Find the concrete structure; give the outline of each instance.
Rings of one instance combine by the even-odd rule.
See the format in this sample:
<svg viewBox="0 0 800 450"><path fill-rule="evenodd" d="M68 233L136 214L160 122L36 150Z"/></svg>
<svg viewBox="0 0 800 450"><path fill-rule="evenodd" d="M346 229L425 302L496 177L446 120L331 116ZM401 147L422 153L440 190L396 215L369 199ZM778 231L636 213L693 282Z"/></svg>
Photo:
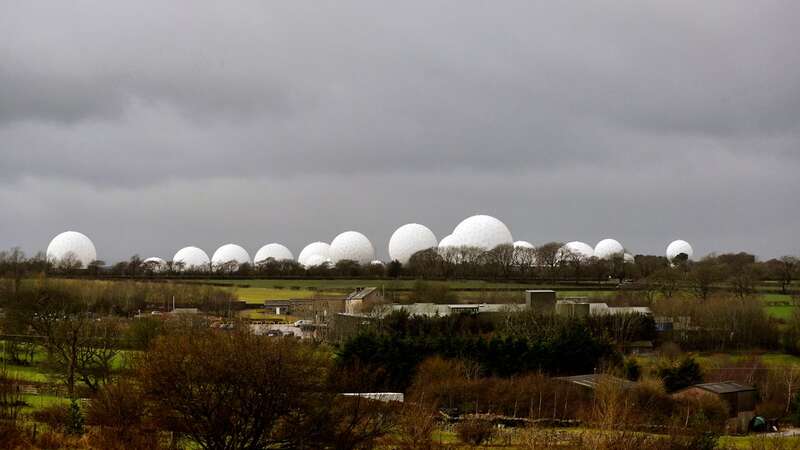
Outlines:
<svg viewBox="0 0 800 450"><path fill-rule="evenodd" d="M271 300L264 301L264 310L268 313L278 315L290 315L294 316L317 323L322 323L326 322L336 314L341 313L345 311L345 298L311 298L309 299Z"/></svg>
<svg viewBox="0 0 800 450"><path fill-rule="evenodd" d="M556 303L556 292L552 290L525 290L526 306L540 313L550 313L554 311Z"/></svg>
<svg viewBox="0 0 800 450"><path fill-rule="evenodd" d="M400 311L404 311L413 316L425 317L446 316L457 314L473 314L496 313L515 311L522 311L528 307L523 304L445 304L423 303L415 303L413 304L395 304L387 305L381 311L381 315L387 315L393 312Z"/></svg>
<svg viewBox="0 0 800 450"><path fill-rule="evenodd" d="M251 323L250 328L255 335L278 337L294 337L302 339L318 339L322 337L326 329L325 325L320 324L306 323L303 321L299 321L292 324L279 324Z"/></svg>
<svg viewBox="0 0 800 450"><path fill-rule="evenodd" d="M633 314L652 316L652 310L648 307L613 307L601 302L592 302L584 298L575 298L571 299L557 300L555 307L556 314L571 317L580 317L610 315Z"/></svg>
<svg viewBox="0 0 800 450"><path fill-rule="evenodd" d="M555 308L555 314L562 316L576 318L584 318L590 316L590 304L581 302L565 301L557 301Z"/></svg>

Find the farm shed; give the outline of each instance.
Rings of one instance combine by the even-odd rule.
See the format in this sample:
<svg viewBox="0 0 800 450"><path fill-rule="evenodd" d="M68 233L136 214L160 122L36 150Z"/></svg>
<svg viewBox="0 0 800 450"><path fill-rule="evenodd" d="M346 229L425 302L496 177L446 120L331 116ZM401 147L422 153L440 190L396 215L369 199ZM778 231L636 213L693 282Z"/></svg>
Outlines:
<svg viewBox="0 0 800 450"><path fill-rule="evenodd" d="M728 406L729 412L729 426L734 426L736 430L742 431L746 431L749 423L755 415L755 408L757 400L757 391L755 387L744 385L730 381L720 382L698 384L685 388L673 394L676 397L697 397L703 395L713 395L718 397L725 401Z"/></svg>

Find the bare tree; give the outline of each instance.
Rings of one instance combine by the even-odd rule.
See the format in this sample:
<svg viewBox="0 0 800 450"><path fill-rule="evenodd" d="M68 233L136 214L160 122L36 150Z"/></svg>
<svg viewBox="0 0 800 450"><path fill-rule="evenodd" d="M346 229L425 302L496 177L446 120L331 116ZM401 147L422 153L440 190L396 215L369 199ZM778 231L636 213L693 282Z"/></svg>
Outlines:
<svg viewBox="0 0 800 450"><path fill-rule="evenodd" d="M561 262L559 256L559 251L563 245L559 242L549 242L536 248L536 261L538 266L545 268L551 281L555 281L558 268Z"/></svg>
<svg viewBox="0 0 800 450"><path fill-rule="evenodd" d="M708 298L713 288L714 284L718 283L724 280L724 276L723 267L713 258L706 258L692 266L687 278L688 284L693 293L700 299L704 300Z"/></svg>

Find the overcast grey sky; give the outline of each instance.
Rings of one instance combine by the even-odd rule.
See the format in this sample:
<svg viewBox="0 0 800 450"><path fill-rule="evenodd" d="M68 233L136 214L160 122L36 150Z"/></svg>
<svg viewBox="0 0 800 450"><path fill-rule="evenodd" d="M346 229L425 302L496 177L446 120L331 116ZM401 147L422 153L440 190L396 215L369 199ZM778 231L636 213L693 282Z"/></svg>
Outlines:
<svg viewBox="0 0 800 450"><path fill-rule="evenodd" d="M409 221L427 224L441 240L462 218L477 213L493 214L508 224L515 238L532 241L618 239L633 253L661 253L672 238L687 239L698 253L746 250L767 258L800 251L800 3L793 0L511 2L453 1L143 1L136 2L0 0L0 248L20 246L29 254L44 249L55 234L70 228L93 238L100 258L110 262L133 255L170 257L183 245L198 245L211 254L222 243L237 242L254 254L259 246L277 240L297 254L304 244L353 228L368 235L382 258L393 229Z"/></svg>

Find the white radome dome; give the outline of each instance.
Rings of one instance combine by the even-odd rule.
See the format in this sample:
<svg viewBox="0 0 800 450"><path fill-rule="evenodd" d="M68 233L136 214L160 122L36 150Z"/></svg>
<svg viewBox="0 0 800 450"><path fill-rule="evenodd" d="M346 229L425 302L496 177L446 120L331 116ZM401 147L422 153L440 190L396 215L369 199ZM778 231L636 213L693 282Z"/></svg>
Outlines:
<svg viewBox="0 0 800 450"><path fill-rule="evenodd" d="M686 241L682 240L675 240L669 244L666 250L666 255L667 259L671 262L681 254L685 254L688 260L693 257L693 249L691 245Z"/></svg>
<svg viewBox="0 0 800 450"><path fill-rule="evenodd" d="M456 237L451 234L446 236L439 242L438 246L439 250L444 250L450 248L458 247L459 245Z"/></svg>
<svg viewBox="0 0 800 450"><path fill-rule="evenodd" d="M329 260L330 254L330 245L327 243L318 241L309 244L303 248L299 255L297 260L301 265L308 266L308 260L311 256L318 255L322 256L325 261Z"/></svg>
<svg viewBox="0 0 800 450"><path fill-rule="evenodd" d="M81 233L73 231L65 231L53 238L49 244L46 252L47 260L56 263L70 256L74 258L81 263L82 267L86 267L92 262L97 260L97 256L96 249L92 241L85 235Z"/></svg>
<svg viewBox="0 0 800 450"><path fill-rule="evenodd" d="M527 241L521 240L519 241L515 241L513 244L514 248L516 248L535 249L535 246L531 243Z"/></svg>
<svg viewBox="0 0 800 450"><path fill-rule="evenodd" d="M579 257L580 259L587 260L594 256L594 249L589 244L579 241L573 241L567 243L558 250L557 257L560 261L572 257Z"/></svg>
<svg viewBox="0 0 800 450"><path fill-rule="evenodd" d="M193 246L189 246L181 249L174 255L173 260L174 264L182 263L185 269L198 269L207 270L209 267L210 260L207 254L201 249Z"/></svg>
<svg viewBox="0 0 800 450"><path fill-rule="evenodd" d="M635 261L635 256L630 253L624 253L623 258L625 263L634 263Z"/></svg>
<svg viewBox="0 0 800 450"><path fill-rule="evenodd" d="M247 251L242 247L236 244L225 244L217 249L211 258L212 266L219 267L232 262L236 263L234 270L238 269L239 266L243 264L249 264L251 260Z"/></svg>
<svg viewBox="0 0 800 450"><path fill-rule="evenodd" d="M368 238L359 232L353 231L347 231L336 236L330 245L330 259L334 264L343 260L350 260L358 262L360 264L367 264L374 259L375 255L374 248Z"/></svg>
<svg viewBox="0 0 800 450"><path fill-rule="evenodd" d="M396 260L405 265L415 253L432 248L436 248L438 244L436 236L430 229L423 225L414 223L410 223L399 227L391 236L388 249L391 260Z"/></svg>
<svg viewBox="0 0 800 450"><path fill-rule="evenodd" d="M594 256L600 259L607 259L611 258L615 256L620 256L624 255L625 251L623 246L617 241L613 239L602 239L595 247L594 252Z"/></svg>
<svg viewBox="0 0 800 450"><path fill-rule="evenodd" d="M485 215L475 215L465 219L457 225L452 234L457 237L459 242L464 246L480 248L486 250L490 250L500 245L509 244L513 244L513 238L507 226L501 221L491 216Z"/></svg>
<svg viewBox="0 0 800 450"><path fill-rule="evenodd" d="M156 272L160 272L166 268L166 261L159 257L149 257L141 261L143 265L147 266Z"/></svg>
<svg viewBox="0 0 800 450"><path fill-rule="evenodd" d="M304 265L307 268L322 266L328 267L332 264L330 260L322 255L318 254L313 254L308 257Z"/></svg>
<svg viewBox="0 0 800 450"><path fill-rule="evenodd" d="M374 260L370 262L370 265L377 266L383 266L385 265L383 261L379 260Z"/></svg>
<svg viewBox="0 0 800 450"><path fill-rule="evenodd" d="M276 243L272 243L265 245L258 250L253 260L256 265L263 262L270 258L272 258L277 261L288 260L293 260L294 257L291 251L284 245Z"/></svg>

